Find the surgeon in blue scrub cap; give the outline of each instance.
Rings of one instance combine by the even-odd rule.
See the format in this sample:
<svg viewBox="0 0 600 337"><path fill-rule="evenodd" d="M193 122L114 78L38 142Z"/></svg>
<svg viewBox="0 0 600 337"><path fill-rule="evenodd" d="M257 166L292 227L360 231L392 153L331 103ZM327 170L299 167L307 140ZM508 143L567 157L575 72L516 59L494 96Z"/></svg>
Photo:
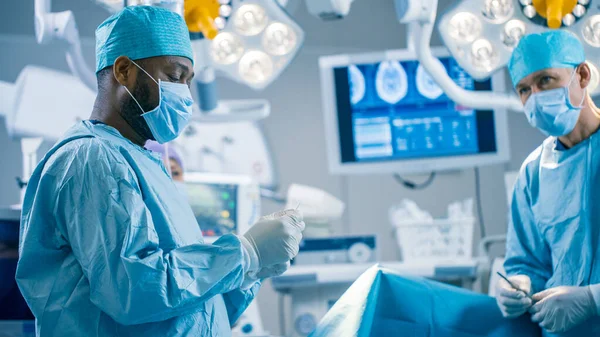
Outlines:
<svg viewBox="0 0 600 337"><path fill-rule="evenodd" d="M585 63L584 49L578 38L567 31L558 30L525 36L514 51L509 63L509 70L513 85L524 105L526 116L530 124L549 137L528 157L522 167L514 189L510 212L505 267L510 279L520 290L515 290L503 279L497 286L497 302L505 317L517 317L529 311L532 315L532 320L542 327L546 336L600 336L600 220L600 150L600 112L587 92L591 77L590 67Z"/></svg>
<svg viewBox="0 0 600 337"><path fill-rule="evenodd" d="M189 121L193 103L189 88L193 75L193 55L186 25L181 16L167 10L149 6L135 6L126 8L101 24L96 31L98 94L90 119L77 124L47 153L30 178L23 204L20 239L20 255L16 275L18 285L36 319L37 337L180 336L226 337L231 335L231 327L253 299L259 289L261 280L284 272L298 251L304 225L301 214L294 210L287 210L263 218L242 235L224 235L213 244L205 243L193 212L170 178L161 158L143 147L147 140L165 143L177 137Z"/></svg>

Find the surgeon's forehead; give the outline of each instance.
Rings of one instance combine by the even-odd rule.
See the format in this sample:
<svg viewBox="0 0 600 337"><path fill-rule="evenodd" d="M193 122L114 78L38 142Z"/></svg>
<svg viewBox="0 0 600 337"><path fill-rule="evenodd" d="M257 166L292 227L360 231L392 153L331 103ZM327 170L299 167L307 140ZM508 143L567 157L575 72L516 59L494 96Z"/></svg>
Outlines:
<svg viewBox="0 0 600 337"><path fill-rule="evenodd" d="M565 68L548 68L541 70L537 71L530 74L524 78L517 84L516 89L523 87L529 87L539 79L545 76L555 77L564 75L569 70Z"/></svg>

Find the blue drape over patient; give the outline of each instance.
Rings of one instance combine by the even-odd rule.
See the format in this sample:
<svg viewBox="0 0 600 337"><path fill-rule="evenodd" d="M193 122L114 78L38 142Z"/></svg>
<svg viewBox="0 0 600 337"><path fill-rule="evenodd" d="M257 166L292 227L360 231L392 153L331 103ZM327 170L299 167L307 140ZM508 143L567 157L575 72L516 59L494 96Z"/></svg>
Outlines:
<svg viewBox="0 0 600 337"><path fill-rule="evenodd" d="M400 276L391 271L375 265L363 274L338 301L323 319L311 337L335 336L340 337L370 337L391 336L414 337L532 337L542 336L538 326L531 322L528 316L510 320L503 318L493 298L482 294L424 279Z"/></svg>

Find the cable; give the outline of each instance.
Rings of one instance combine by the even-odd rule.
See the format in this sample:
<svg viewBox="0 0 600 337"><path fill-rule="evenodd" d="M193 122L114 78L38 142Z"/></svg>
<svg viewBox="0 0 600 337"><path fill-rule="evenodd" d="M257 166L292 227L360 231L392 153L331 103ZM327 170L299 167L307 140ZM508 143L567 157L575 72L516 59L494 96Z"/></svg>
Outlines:
<svg viewBox="0 0 600 337"><path fill-rule="evenodd" d="M436 172L431 172L430 176L428 178L425 182L418 184L412 181L409 181L402 178L399 174L395 174L393 175L396 181L400 184L404 185L406 188L414 190L419 190L427 188L432 183L436 176Z"/></svg>
<svg viewBox="0 0 600 337"><path fill-rule="evenodd" d="M476 198L477 210L479 221L478 221L480 229L480 234L481 238L487 237L486 236L486 231L483 216L481 193L480 179L480 175L479 168L475 166L474 170L475 176L475 188Z"/></svg>

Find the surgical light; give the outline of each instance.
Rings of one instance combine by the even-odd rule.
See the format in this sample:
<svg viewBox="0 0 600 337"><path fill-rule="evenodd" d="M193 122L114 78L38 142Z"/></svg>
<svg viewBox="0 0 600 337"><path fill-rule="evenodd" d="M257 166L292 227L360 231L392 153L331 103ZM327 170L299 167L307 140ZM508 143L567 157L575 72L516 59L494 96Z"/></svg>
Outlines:
<svg viewBox="0 0 600 337"><path fill-rule="evenodd" d="M532 4L532 0L520 0L521 5L526 6L527 6Z"/></svg>
<svg viewBox="0 0 600 337"><path fill-rule="evenodd" d="M274 81L287 66L298 52L304 40L304 32L301 28L287 13L280 5L277 0L230 0L228 5L232 10L230 16L217 24L223 25L216 38L212 41L211 50L212 65L217 73L255 89L259 90L264 88ZM222 6L226 5L224 0L219 0Z"/></svg>
<svg viewBox="0 0 600 337"><path fill-rule="evenodd" d="M582 5L584 5L584 6L589 4L590 0L579 0L578 3Z"/></svg>
<svg viewBox="0 0 600 337"><path fill-rule="evenodd" d="M267 15L265 11L261 6L254 4L245 4L240 7L235 14L234 19L233 17L235 27L238 33L247 36L253 36L258 34L262 32L266 26L268 21Z"/></svg>
<svg viewBox="0 0 600 337"><path fill-rule="evenodd" d="M513 14L514 7L513 6L511 0L486 0L484 6L483 15L490 20L495 23L502 23L507 21Z"/></svg>
<svg viewBox="0 0 600 337"><path fill-rule="evenodd" d="M227 5L221 5L219 9L219 15L222 17L227 18L231 15L232 11L232 10L231 6Z"/></svg>
<svg viewBox="0 0 600 337"><path fill-rule="evenodd" d="M503 40L504 44L510 47L515 47L518 43L521 38L525 35L526 31L526 26L524 22L520 20L512 20L505 24L504 33L504 38Z"/></svg>
<svg viewBox="0 0 600 337"><path fill-rule="evenodd" d="M580 4L579 4L577 5L576 5L572 12L573 14L574 15L579 18L586 14L586 7Z"/></svg>
<svg viewBox="0 0 600 337"><path fill-rule="evenodd" d="M227 5L230 4L231 1L229 0L219 0L219 4L223 5Z"/></svg>
<svg viewBox="0 0 600 337"><path fill-rule="evenodd" d="M492 45L489 40L483 39L479 39L473 43L472 48L472 52L473 64L478 68L488 71L493 68L497 60L497 56Z"/></svg>
<svg viewBox="0 0 600 337"><path fill-rule="evenodd" d="M583 30L583 34L585 42L586 42L592 46L596 47L600 47L600 15L594 15L588 19Z"/></svg>
<svg viewBox="0 0 600 337"><path fill-rule="evenodd" d="M537 12L534 6L532 5L526 5L523 9L523 13L526 17L530 19L534 18L537 14Z"/></svg>
<svg viewBox="0 0 600 337"><path fill-rule="evenodd" d="M273 63L271 58L265 53L261 51L250 51L242 57L239 63L239 72L242 78L249 83L258 84L264 82L273 75Z"/></svg>
<svg viewBox="0 0 600 337"><path fill-rule="evenodd" d="M450 21L450 29L449 34L459 43L466 43L474 41L481 33L482 29L482 25L480 20L474 15L470 13L466 12L461 12L454 15Z"/></svg>
<svg viewBox="0 0 600 337"><path fill-rule="evenodd" d="M221 33L216 36L213 40L211 44L211 50L213 59L218 63L227 65L228 64L232 64L238 61L242 57L244 50L243 44L240 39L236 36L230 33Z"/></svg>
<svg viewBox="0 0 600 337"><path fill-rule="evenodd" d="M224 29L226 22L224 18L220 17L216 18L215 18L214 22L216 27L220 30Z"/></svg>
<svg viewBox="0 0 600 337"><path fill-rule="evenodd" d="M271 24L267 27L263 36L263 45L265 49L269 54L276 55L284 55L289 53L296 46L297 42L296 36L293 30L288 26L282 23L277 22Z"/></svg>
<svg viewBox="0 0 600 337"><path fill-rule="evenodd" d="M568 27L574 24L576 20L575 16L574 15L569 13L570 14L565 15L563 18L562 22L564 26Z"/></svg>

